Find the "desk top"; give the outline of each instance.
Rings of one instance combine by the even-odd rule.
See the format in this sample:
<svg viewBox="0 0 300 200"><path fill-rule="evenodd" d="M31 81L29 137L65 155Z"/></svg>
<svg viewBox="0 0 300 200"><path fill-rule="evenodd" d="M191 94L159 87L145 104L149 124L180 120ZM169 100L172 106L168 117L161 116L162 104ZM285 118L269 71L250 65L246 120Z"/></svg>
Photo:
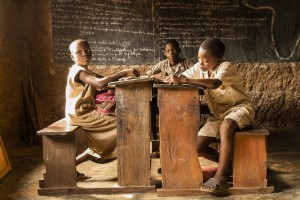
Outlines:
<svg viewBox="0 0 300 200"><path fill-rule="evenodd" d="M204 88L204 87L196 85L188 84L162 84L158 83L160 84L153 84L153 87L156 88L172 88L176 89L177 88L192 89L199 89L203 90Z"/></svg>
<svg viewBox="0 0 300 200"><path fill-rule="evenodd" d="M149 77L143 76L142 76L138 78L133 77L127 78L123 78L117 81L111 82L107 85L110 86L114 86L128 84L136 83L145 82L153 81L154 79Z"/></svg>

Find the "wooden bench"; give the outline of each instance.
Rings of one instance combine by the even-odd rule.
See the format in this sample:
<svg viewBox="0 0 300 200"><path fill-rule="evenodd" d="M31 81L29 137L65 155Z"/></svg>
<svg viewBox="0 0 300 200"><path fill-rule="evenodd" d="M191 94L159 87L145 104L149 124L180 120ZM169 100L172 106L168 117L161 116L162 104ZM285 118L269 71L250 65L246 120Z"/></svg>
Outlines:
<svg viewBox="0 0 300 200"><path fill-rule="evenodd" d="M152 186L150 180L150 112L151 88L151 79L144 79L121 81L109 83L115 86L116 91L115 96L117 104L117 124L118 166L118 187L113 186L109 187L83 188L77 187L77 177L75 160L76 158L75 131L79 129L79 126L71 126L66 123L65 119L60 120L37 132L38 135L43 136L43 157L46 169L44 176L44 180L40 180L40 188L37 192L41 195L74 194L86 194L90 193L97 194L134 193L155 191L155 186ZM135 100L140 98L140 102Z"/></svg>
<svg viewBox="0 0 300 200"><path fill-rule="evenodd" d="M150 150L147 154L148 162L145 158L143 163L139 160L144 158L141 154L136 162L132 161L130 166L127 160L118 159L118 187L108 187L86 188L77 187L76 157L75 132L81 127L77 126L71 126L66 123L65 119L62 119L37 132L37 134L43 137L43 158L46 171L42 180L39 181L39 185L38 194L41 195L75 194L105 194L128 193L135 193L155 191L155 187L150 185L150 172L149 167L142 167L139 165L146 163L150 163ZM131 150L136 148L134 144L128 145L126 150L123 146L124 141L121 145L118 145L119 150L118 157L122 154L127 154L133 151ZM137 176L127 173L129 170L134 172L141 175ZM118 133L118 137L120 136L125 140L124 135ZM140 141L137 140L136 145L140 146ZM148 149L150 144L148 140Z"/></svg>
<svg viewBox="0 0 300 200"><path fill-rule="evenodd" d="M47 193L47 189L56 188L77 188L77 177L75 160L76 156L75 137L75 131L79 129L79 126L71 126L66 123L65 119L62 119L37 132L37 134L43 137L43 158L46 171L44 175L44 179L40 181L40 188L38 191L39 194L43 194Z"/></svg>
<svg viewBox="0 0 300 200"><path fill-rule="evenodd" d="M229 193L234 194L264 193L270 193L274 191L274 186L268 187L267 184L267 161L266 138L269 133L267 129L249 127L249 128L239 131L235 132L234 143L233 168L233 187L229 189Z"/></svg>

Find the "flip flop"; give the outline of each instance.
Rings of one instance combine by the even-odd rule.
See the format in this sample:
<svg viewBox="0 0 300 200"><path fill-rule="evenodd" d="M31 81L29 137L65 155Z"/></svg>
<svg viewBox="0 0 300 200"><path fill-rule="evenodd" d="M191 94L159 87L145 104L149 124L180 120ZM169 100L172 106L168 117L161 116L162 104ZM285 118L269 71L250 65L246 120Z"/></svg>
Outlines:
<svg viewBox="0 0 300 200"><path fill-rule="evenodd" d="M105 164L113 161L117 159L116 157L114 158L105 159L101 158L94 158L90 160L92 161L99 164Z"/></svg>
<svg viewBox="0 0 300 200"><path fill-rule="evenodd" d="M210 178L214 177L216 173L218 168L217 167L205 166L201 166L202 170L203 177L203 181L204 183L208 181Z"/></svg>
<svg viewBox="0 0 300 200"><path fill-rule="evenodd" d="M206 192L213 194L219 195L223 195L228 194L228 190L229 186L227 182L223 181L218 180L220 179L210 178L207 182L203 183L202 188L201 186L200 190Z"/></svg>
<svg viewBox="0 0 300 200"><path fill-rule="evenodd" d="M91 178L90 176L87 176L83 173L81 173L77 171L77 181L84 181Z"/></svg>

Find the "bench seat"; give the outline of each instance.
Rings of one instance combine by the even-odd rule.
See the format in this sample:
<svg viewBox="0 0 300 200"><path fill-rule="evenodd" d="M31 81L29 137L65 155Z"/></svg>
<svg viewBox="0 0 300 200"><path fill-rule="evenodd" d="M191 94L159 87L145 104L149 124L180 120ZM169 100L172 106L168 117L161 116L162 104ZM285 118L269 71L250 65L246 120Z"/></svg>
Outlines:
<svg viewBox="0 0 300 200"><path fill-rule="evenodd" d="M43 189L54 188L73 188L77 187L77 177L75 161L76 154L75 137L75 131L79 129L79 126L71 126L66 123L65 119L62 119L37 132L37 135L43 136L43 158L46 171L44 175L44 180L40 180L40 188L38 191L39 195L43 193Z"/></svg>
<svg viewBox="0 0 300 200"><path fill-rule="evenodd" d="M233 168L233 188L267 188L267 159L266 142L266 138L269 134L268 130L260 128L255 128L251 127L237 132L235 133L234 142Z"/></svg>

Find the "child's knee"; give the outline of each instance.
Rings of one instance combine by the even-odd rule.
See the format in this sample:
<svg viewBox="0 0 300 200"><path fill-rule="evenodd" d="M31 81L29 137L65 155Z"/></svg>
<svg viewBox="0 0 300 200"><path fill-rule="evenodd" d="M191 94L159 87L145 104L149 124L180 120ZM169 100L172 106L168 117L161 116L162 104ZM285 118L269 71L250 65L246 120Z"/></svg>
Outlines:
<svg viewBox="0 0 300 200"><path fill-rule="evenodd" d="M234 133L239 127L237 123L237 122L232 119L228 118L224 119L220 127L220 133L223 134L221 133L225 134L223 133L227 134L225 133L230 134L234 134Z"/></svg>
<svg viewBox="0 0 300 200"><path fill-rule="evenodd" d="M199 155L199 153L204 154L208 149L210 144L216 142L216 138L211 137L199 136L197 138L197 150Z"/></svg>

